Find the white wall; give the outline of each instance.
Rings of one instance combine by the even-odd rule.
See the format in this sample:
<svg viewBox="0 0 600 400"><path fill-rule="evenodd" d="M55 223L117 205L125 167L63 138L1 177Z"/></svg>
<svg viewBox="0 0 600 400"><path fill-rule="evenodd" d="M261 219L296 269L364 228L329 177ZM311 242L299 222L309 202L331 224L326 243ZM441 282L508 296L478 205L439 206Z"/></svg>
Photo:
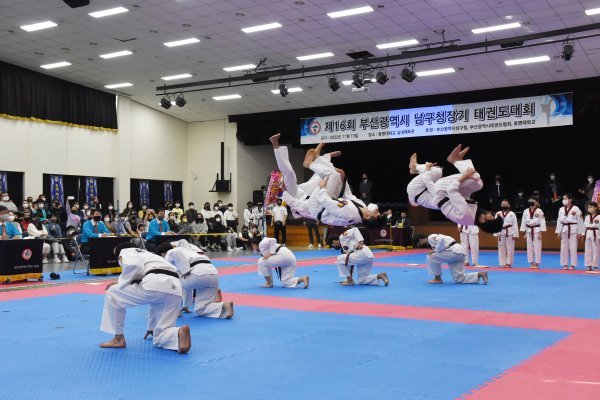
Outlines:
<svg viewBox="0 0 600 400"><path fill-rule="evenodd" d="M120 201L121 208L130 198L130 178L183 181L184 205L193 200L199 208L206 201L213 203L219 199L234 203L239 212L243 210L247 201L252 199L252 191L268 183L269 174L276 166L271 145L245 146L236 139L236 125L224 120L188 123L122 97L118 99L118 113L119 131L115 133L27 121L19 121L0 118L0 137L4 143L13 143L9 151L7 146L0 157L0 170L25 172L24 181L24 194L36 197L42 190L44 173L72 175L115 177L115 199ZM220 142L225 142L225 178L229 180L229 172L233 175L231 193L210 193L220 169ZM299 149L290 149L290 159L300 178L304 175L302 167L303 152Z"/></svg>

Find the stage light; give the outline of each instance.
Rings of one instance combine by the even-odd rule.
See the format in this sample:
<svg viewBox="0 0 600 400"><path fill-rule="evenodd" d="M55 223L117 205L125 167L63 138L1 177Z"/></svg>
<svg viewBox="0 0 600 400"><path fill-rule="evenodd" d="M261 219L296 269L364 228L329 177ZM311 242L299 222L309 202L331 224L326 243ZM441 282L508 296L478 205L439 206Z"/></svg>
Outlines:
<svg viewBox="0 0 600 400"><path fill-rule="evenodd" d="M160 102L161 107L165 108L166 109L170 109L172 105L172 104L169 98L167 97L163 97Z"/></svg>
<svg viewBox="0 0 600 400"><path fill-rule="evenodd" d="M405 66L402 71L401 74L402 79L410 83L414 81L417 77L416 73L414 71L414 65L409 66Z"/></svg>
<svg viewBox="0 0 600 400"><path fill-rule="evenodd" d="M378 83L382 85L384 85L389 79L386 73L382 70L381 70L377 72L375 78Z"/></svg>
<svg viewBox="0 0 600 400"><path fill-rule="evenodd" d="M360 71L356 71L353 73L352 80L352 84L357 88L361 88L364 84L364 82L362 74Z"/></svg>
<svg viewBox="0 0 600 400"><path fill-rule="evenodd" d="M187 102L184 97L183 93L179 95L178 95L175 102L177 106L182 107L184 107L187 103Z"/></svg>
<svg viewBox="0 0 600 400"><path fill-rule="evenodd" d="M563 44L563 51L561 54L561 58L562 58L566 61L570 61L572 58L575 51L574 48L573 44L567 42Z"/></svg>
<svg viewBox="0 0 600 400"><path fill-rule="evenodd" d="M328 85L330 89L334 92L335 92L340 88L340 84L339 81L335 75L333 75L329 77L328 81Z"/></svg>
<svg viewBox="0 0 600 400"><path fill-rule="evenodd" d="M288 91L287 86L285 82L280 82L279 85L279 92L282 97L286 97L287 96L289 92Z"/></svg>

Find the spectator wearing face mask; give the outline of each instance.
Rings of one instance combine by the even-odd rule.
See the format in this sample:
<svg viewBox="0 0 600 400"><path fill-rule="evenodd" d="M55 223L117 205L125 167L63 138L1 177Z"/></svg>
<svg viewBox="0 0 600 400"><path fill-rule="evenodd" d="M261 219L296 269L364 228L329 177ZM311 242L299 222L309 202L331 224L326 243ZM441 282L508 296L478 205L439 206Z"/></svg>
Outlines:
<svg viewBox="0 0 600 400"><path fill-rule="evenodd" d="M213 215L211 209L210 203L209 202L205 202L203 208L200 212L203 216L205 221L208 221Z"/></svg>
<svg viewBox="0 0 600 400"><path fill-rule="evenodd" d="M61 201L55 200L52 203L52 207L50 211L50 216L52 217L56 217L56 221L63 229L66 228L67 219L67 215L65 210L62 206L60 202Z"/></svg>
<svg viewBox="0 0 600 400"><path fill-rule="evenodd" d="M170 229L167 221L165 218L165 209L158 209L156 213L156 218L152 220L149 224L147 238L147 247L149 251L153 251L158 244L158 242L154 239L159 236L172 235L173 233Z"/></svg>
<svg viewBox="0 0 600 400"><path fill-rule="evenodd" d="M490 207L492 211L498 211L499 208L503 199L507 197L508 193L506 188L502 180L500 175L495 175L495 181L490 185L489 190L489 201Z"/></svg>
<svg viewBox="0 0 600 400"><path fill-rule="evenodd" d="M132 215L136 217L137 219L137 212L134 207L132 202L130 201L128 201L124 210L123 211L127 216L128 218ZM134 228L133 230L135 230Z"/></svg>
<svg viewBox="0 0 600 400"><path fill-rule="evenodd" d="M512 204L515 211L515 214L519 215L523 214L521 210L523 210L528 207L528 199L525 195L524 191L521 189L519 189L514 197Z"/></svg>
<svg viewBox="0 0 600 400"><path fill-rule="evenodd" d="M1 196L0 202L0 206L4 206L5 207L10 211L14 212L18 212L18 208L10 198L9 193L5 192L2 192L0 196Z"/></svg>
<svg viewBox="0 0 600 400"><path fill-rule="evenodd" d="M21 216L23 216L26 211L30 213L31 213L31 207L30 203L26 200L24 200L21 205L21 206L18 211Z"/></svg>
<svg viewBox="0 0 600 400"><path fill-rule="evenodd" d="M250 243L251 238L249 230L247 226L243 226L241 232L239 232L237 240L237 244L238 248L246 249L252 251L251 241Z"/></svg>
<svg viewBox="0 0 600 400"><path fill-rule="evenodd" d="M585 190L587 199L587 201L594 201L593 196L595 188L595 180L594 176L590 174L587 178L587 182Z"/></svg>
<svg viewBox="0 0 600 400"><path fill-rule="evenodd" d="M264 231L266 228L264 210L262 201L258 201L260 202L257 202L255 207L253 211L253 223L258 226L261 231Z"/></svg>
<svg viewBox="0 0 600 400"><path fill-rule="evenodd" d="M184 211L181 207L181 202L177 200L175 202L175 206L172 210L172 211L175 215L175 217L176 221L180 221L181 217L184 213Z"/></svg>
<svg viewBox="0 0 600 400"><path fill-rule="evenodd" d="M198 216L198 212L195 208L195 204L192 202L191 201L188 205L188 209L185 211L185 215L187 219L188 222L191 223L196 220L197 214Z"/></svg>
<svg viewBox="0 0 600 400"><path fill-rule="evenodd" d="M146 204L142 204L141 209L142 210L138 211L138 218L139 220L143 220L145 221L146 216L148 209L147 205Z"/></svg>
<svg viewBox="0 0 600 400"><path fill-rule="evenodd" d="M49 212L46 209L46 205L44 201L38 200L37 204L37 208L33 212L32 218L36 218L37 217L40 221L41 223L45 223L49 216Z"/></svg>
<svg viewBox="0 0 600 400"><path fill-rule="evenodd" d="M106 237L110 235L110 232L106 226L102 221L102 215L100 210L93 209L90 213L91 218L86 221L83 225L82 229L81 248L82 253L89 254L90 249L89 246L89 239L92 238Z"/></svg>
<svg viewBox="0 0 600 400"><path fill-rule="evenodd" d="M222 200L218 200L217 202L218 208L219 206L219 211L224 214L225 212L228 208L228 206L224 204Z"/></svg>
<svg viewBox="0 0 600 400"><path fill-rule="evenodd" d="M44 207L47 211L49 209L49 205L46 200L46 196L42 194L40 194L35 202L36 203L39 205L40 202L44 203Z"/></svg>
<svg viewBox="0 0 600 400"><path fill-rule="evenodd" d="M125 235L129 233L125 227L125 222L127 221L127 217L126 214L122 213L113 220L111 221L109 220L111 227L109 227L112 233L116 234L117 235Z"/></svg>
<svg viewBox="0 0 600 400"><path fill-rule="evenodd" d="M244 222L244 226L245 226L249 228L253 223L253 211L254 207L253 202L249 202L247 203L247 207L244 211L243 214Z"/></svg>
<svg viewBox="0 0 600 400"><path fill-rule="evenodd" d="M226 224L227 227L232 229L235 232L237 232L237 228L239 223L238 220L238 213L235 211L232 203L229 203L226 208L226 209L223 214Z"/></svg>
<svg viewBox="0 0 600 400"><path fill-rule="evenodd" d="M122 221L123 221L123 225L127 233L131 236L135 236L135 235L137 228L138 223L137 222L137 216L136 214L128 213L126 209L120 216Z"/></svg>
<svg viewBox="0 0 600 400"><path fill-rule="evenodd" d="M156 218L156 215L153 209L148 209L145 211L145 215L143 219L143 222L145 226L146 231L148 231L150 223Z"/></svg>
<svg viewBox="0 0 600 400"><path fill-rule="evenodd" d="M166 215L168 215L169 211L170 213L172 209L172 203L170 201L166 201L164 206L165 214Z"/></svg>
<svg viewBox="0 0 600 400"><path fill-rule="evenodd" d="M199 213L196 218L191 224L192 233L197 234L204 234L208 233L208 225L205 220L203 214ZM194 236L194 240L198 246L205 249L208 241L206 236Z"/></svg>
<svg viewBox="0 0 600 400"><path fill-rule="evenodd" d="M282 206L282 200L278 198L276 204L273 208L271 212L272 215L271 224L274 228L274 237L278 243L284 246L286 245L286 226L288 215L287 208Z"/></svg>
<svg viewBox="0 0 600 400"><path fill-rule="evenodd" d="M368 179L368 174L364 173L363 172L361 181L359 185L359 189L360 199L364 201L366 205L371 203L372 193L372 183L373 182Z"/></svg>
<svg viewBox="0 0 600 400"><path fill-rule="evenodd" d="M34 217L28 228L28 233L30 237L36 238L44 240L44 248L43 252L44 258L44 263L52 262L53 263L69 262L65 254L64 247L58 243L56 239L49 234L46 228L37 217ZM52 259L50 259L50 249L52 249L54 255Z"/></svg>
<svg viewBox="0 0 600 400"><path fill-rule="evenodd" d="M213 205L212 218L216 219L218 218L220 219L220 223L225 226L225 220L223 214L220 209L220 207L217 202Z"/></svg>
<svg viewBox="0 0 600 400"><path fill-rule="evenodd" d="M114 208L113 204L108 202L107 211L104 213L110 216L111 222L115 220L117 216L117 212Z"/></svg>
<svg viewBox="0 0 600 400"><path fill-rule="evenodd" d="M4 206L0 206L0 240L18 239L22 238L20 231L12 224L9 217L9 213L8 209Z"/></svg>
<svg viewBox="0 0 600 400"><path fill-rule="evenodd" d="M261 241L264 237L263 233L259 228L257 225L252 225L250 228L250 235L251 239L254 239L257 243Z"/></svg>
<svg viewBox="0 0 600 400"><path fill-rule="evenodd" d="M22 230L17 216L14 212L10 211L8 213L8 219L7 223L9 223L13 225L18 231L20 236L23 236Z"/></svg>
<svg viewBox="0 0 600 400"><path fill-rule="evenodd" d="M174 232L177 232L178 230L177 218L175 213L171 211L168 215L168 222L170 230Z"/></svg>
<svg viewBox="0 0 600 400"><path fill-rule="evenodd" d="M75 205L72 206L67 208L66 209L67 219L66 226L67 228L71 227L75 228L76 232L79 232L81 228L81 218Z"/></svg>
<svg viewBox="0 0 600 400"><path fill-rule="evenodd" d="M21 230L23 233L24 237L28 235L27 231L28 227L31 222L31 212L29 211L24 211L23 214L20 224L21 226Z"/></svg>
<svg viewBox="0 0 600 400"><path fill-rule="evenodd" d="M89 204L86 202L84 202L82 207L79 211L79 214L81 219L82 225L90 216L90 211Z"/></svg>
<svg viewBox="0 0 600 400"><path fill-rule="evenodd" d="M191 226L191 223L189 223L185 214L183 215L182 215L179 223L178 224L178 228L177 233L180 234L192 234L194 233Z"/></svg>

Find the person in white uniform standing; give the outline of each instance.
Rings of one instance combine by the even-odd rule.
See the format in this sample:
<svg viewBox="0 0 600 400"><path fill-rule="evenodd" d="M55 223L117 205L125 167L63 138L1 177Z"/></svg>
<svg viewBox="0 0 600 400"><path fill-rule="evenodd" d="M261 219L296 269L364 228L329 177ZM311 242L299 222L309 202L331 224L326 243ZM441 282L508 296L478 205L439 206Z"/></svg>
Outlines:
<svg viewBox="0 0 600 400"><path fill-rule="evenodd" d="M127 308L136 306L149 305L148 320L148 330L146 336L152 334L154 346L177 351L182 354L188 352L191 347L191 339L190 330L187 325L177 328L176 324L182 299L182 290L177 269L163 258L155 254L135 248L133 243L121 243L115 249L122 271L118 281L107 286L101 325L102 331L115 335L112 340L101 344L101 348L123 348L127 346L124 335L124 323Z"/></svg>
<svg viewBox="0 0 600 400"><path fill-rule="evenodd" d="M354 227L345 231L339 236L338 245L334 247L342 250L343 253L337 257L337 266L340 277L345 278L341 285L346 286L354 286L353 271L356 268L358 277L356 282L360 285L378 285L380 279L386 287L390 283L386 273L371 274L371 270L373 265L374 256L369 247L364 244L364 239L359 229Z"/></svg>
<svg viewBox="0 0 600 400"><path fill-rule="evenodd" d="M289 249L278 244L274 238L269 238L265 237L257 244L253 241L252 246L259 251L262 256L258 261L258 274L264 277L266 282L263 286L265 288L273 288L273 275L272 271L275 270L280 280L283 287L289 288L293 288L297 287L299 283L303 283L306 290L309 286L309 276L295 277L296 267L296 257Z"/></svg>
<svg viewBox="0 0 600 400"><path fill-rule="evenodd" d="M577 265L577 258L578 236L583 222L581 210L573 204L573 196L568 193L563 196L563 207L559 210L556 228L556 233L561 242L560 261L564 271L568 269L574 270Z"/></svg>
<svg viewBox="0 0 600 400"><path fill-rule="evenodd" d="M539 207L538 199L533 198L528 199L529 208L523 211L520 230L525 234L527 242L527 253L528 261L530 264L530 269L539 269L542 257L542 232L546 232L546 221L543 211Z"/></svg>
<svg viewBox="0 0 600 400"><path fill-rule="evenodd" d="M178 270L183 291L183 311L188 311L193 306L194 313L200 316L211 318L232 318L234 313L232 302L222 302L221 293L219 287L219 275L217 270L212 264L209 258L197 247L183 239L172 243L165 242L155 248L155 253L159 255L175 266ZM196 292L195 301L192 295Z"/></svg>
<svg viewBox="0 0 600 400"><path fill-rule="evenodd" d="M443 284L441 277L442 273L442 264L447 264L453 278L456 283L475 284L479 283L480 279L486 284L488 283L488 276L487 271L473 272L465 272L465 260L467 256L467 252L461 244L455 241L452 237L440 234L430 234L427 240L432 250L427 256L428 272L435 277L427 283L434 284Z"/></svg>
<svg viewBox="0 0 600 400"><path fill-rule="evenodd" d="M458 230L460 233L460 237L461 245L465 248L466 254L465 262L465 266L469 266L469 252L471 256L471 261L474 266L478 266L479 248L479 228L474 225L468 226L462 225L458 225Z"/></svg>
<svg viewBox="0 0 600 400"><path fill-rule="evenodd" d="M506 268L511 268L514 261L515 242L519 235L518 221L515 213L510 210L510 202L506 199L501 200L501 211L496 212L496 217L501 217L504 221L503 230L494 234L498 239L498 245L499 265L503 265Z"/></svg>
<svg viewBox="0 0 600 400"><path fill-rule="evenodd" d="M600 223L600 217L598 214L598 204L595 202L588 202L587 209L588 213L584 218L584 222L581 227L580 236L581 240L585 243L585 262L584 264L588 271L592 271L592 269L598 270L600 263L600 237L599 233Z"/></svg>

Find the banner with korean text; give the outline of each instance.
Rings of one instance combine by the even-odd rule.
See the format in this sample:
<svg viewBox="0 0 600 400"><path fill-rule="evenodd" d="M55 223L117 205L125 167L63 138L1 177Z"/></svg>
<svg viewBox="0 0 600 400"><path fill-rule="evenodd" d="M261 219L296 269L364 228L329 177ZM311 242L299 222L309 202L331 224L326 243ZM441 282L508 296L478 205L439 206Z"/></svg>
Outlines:
<svg viewBox="0 0 600 400"><path fill-rule="evenodd" d="M474 103L394 110L379 112L307 118L301 120L301 144L310 144L322 142L340 142L420 137L441 135L475 133L573 125L573 93L556 94Z"/></svg>

